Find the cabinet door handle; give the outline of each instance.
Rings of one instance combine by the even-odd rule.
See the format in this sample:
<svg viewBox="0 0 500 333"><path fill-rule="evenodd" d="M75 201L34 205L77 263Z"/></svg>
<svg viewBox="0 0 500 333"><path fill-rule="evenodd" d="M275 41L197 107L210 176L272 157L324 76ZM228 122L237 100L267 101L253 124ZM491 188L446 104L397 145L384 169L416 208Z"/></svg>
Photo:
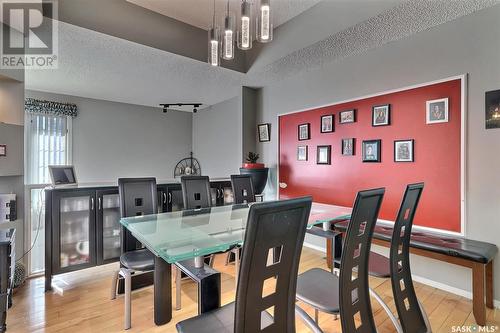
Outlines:
<svg viewBox="0 0 500 333"><path fill-rule="evenodd" d="M165 192L163 192L163 204L166 204L167 202L167 196Z"/></svg>
<svg viewBox="0 0 500 333"><path fill-rule="evenodd" d="M95 198L91 197L91 209L93 212L94 208L94 199Z"/></svg>
<svg viewBox="0 0 500 333"><path fill-rule="evenodd" d="M98 197L98 209L99 211L102 210L102 204L101 197Z"/></svg>
<svg viewBox="0 0 500 333"><path fill-rule="evenodd" d="M172 194L170 193L168 193L168 203L171 204L172 202Z"/></svg>

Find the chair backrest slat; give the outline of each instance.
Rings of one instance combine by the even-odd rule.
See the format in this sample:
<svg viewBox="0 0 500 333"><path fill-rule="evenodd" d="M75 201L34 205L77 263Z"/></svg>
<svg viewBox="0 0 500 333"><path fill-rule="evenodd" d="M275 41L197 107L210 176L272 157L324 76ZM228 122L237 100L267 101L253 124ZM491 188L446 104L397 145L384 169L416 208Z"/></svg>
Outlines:
<svg viewBox="0 0 500 333"><path fill-rule="evenodd" d="M252 205L249 212L238 284L236 296L235 327L234 331L242 333L267 332L284 332L291 333L295 332L295 302L297 278L300 257L312 202L310 196L291 200L261 203ZM274 322L265 327L262 315L266 310L274 315ZM276 263L268 259L273 250L278 247L282 250ZM265 284L270 288L264 289Z"/></svg>
<svg viewBox="0 0 500 333"><path fill-rule="evenodd" d="M249 175L231 175L231 181L234 198L234 204L241 204L255 202L255 196L254 189L251 176Z"/></svg>
<svg viewBox="0 0 500 333"><path fill-rule="evenodd" d="M340 304L340 315L343 332L356 333L372 333L376 332L376 328L371 307L369 290L368 275L368 268L369 256L374 229L377 220L385 189L376 189L359 192L356 199L347 232L342 252L340 272L340 290L339 294Z"/></svg>
<svg viewBox="0 0 500 333"><path fill-rule="evenodd" d="M208 208L212 206L211 197L209 176L182 176L181 179L182 190L184 205L184 209L193 209Z"/></svg>
<svg viewBox="0 0 500 333"><path fill-rule="evenodd" d="M120 202L120 209L121 217L129 217L145 215L156 214L158 210L157 207L157 193L156 178L118 178L118 183ZM122 252L132 251L140 247L137 241L126 228L122 228L121 242L122 244Z"/></svg>
<svg viewBox="0 0 500 333"><path fill-rule="evenodd" d="M407 186L394 227L390 251L391 280L395 303L402 328L405 333L418 333L427 332L426 323L418 302L412 281L410 265L410 249L411 231L416 210L424 187L423 183L413 184Z"/></svg>

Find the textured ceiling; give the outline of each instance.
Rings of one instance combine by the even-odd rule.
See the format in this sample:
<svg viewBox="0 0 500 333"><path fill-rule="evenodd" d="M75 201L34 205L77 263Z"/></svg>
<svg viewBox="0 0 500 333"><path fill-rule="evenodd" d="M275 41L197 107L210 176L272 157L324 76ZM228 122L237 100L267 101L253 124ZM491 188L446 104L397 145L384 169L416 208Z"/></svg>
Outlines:
<svg viewBox="0 0 500 333"><path fill-rule="evenodd" d="M212 21L213 5L213 1L204 0L126 0L129 2L156 12L202 29L208 30ZM272 2L274 17L273 16L275 28L284 23L313 6L322 0L273 0ZM225 10L227 2L226 0L216 0L216 15L221 17ZM232 12L237 12L241 0L232 0L230 3L230 8Z"/></svg>
<svg viewBox="0 0 500 333"><path fill-rule="evenodd" d="M271 58L276 60L260 64L256 63L247 74L240 73L222 68L213 68L205 63L142 45L63 23L59 26L59 70L29 70L26 74L26 88L31 89L135 104L155 106L163 102L200 102L206 105L212 105L240 94L241 85L264 86L288 77L352 55L359 54L393 41L399 40L476 11L500 3L494 0L449 1L423 0L409 0L361 22L354 22L348 27L308 46L294 51L288 54L279 54L284 50L279 48ZM287 23L283 27L294 23L295 19Z"/></svg>

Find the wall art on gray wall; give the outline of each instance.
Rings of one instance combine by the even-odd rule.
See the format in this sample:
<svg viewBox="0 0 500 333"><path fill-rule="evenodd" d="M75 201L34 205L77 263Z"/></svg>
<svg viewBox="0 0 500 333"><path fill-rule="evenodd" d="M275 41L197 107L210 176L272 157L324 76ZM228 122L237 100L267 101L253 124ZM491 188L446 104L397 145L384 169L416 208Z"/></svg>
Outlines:
<svg viewBox="0 0 500 333"><path fill-rule="evenodd" d="M486 129L500 128L500 90L486 92L485 105L486 121L485 125Z"/></svg>

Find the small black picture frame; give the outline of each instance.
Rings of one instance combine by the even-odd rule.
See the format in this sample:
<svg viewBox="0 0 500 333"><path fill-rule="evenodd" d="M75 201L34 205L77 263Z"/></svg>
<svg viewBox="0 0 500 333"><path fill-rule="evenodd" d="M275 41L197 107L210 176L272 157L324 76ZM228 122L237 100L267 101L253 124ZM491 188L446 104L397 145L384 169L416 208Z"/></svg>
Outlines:
<svg viewBox="0 0 500 333"><path fill-rule="evenodd" d="M7 146L4 144L0 144L0 157L4 157L7 156Z"/></svg>
<svg viewBox="0 0 500 333"><path fill-rule="evenodd" d="M485 93L485 129L493 129L500 128L500 89L495 91L489 91Z"/></svg>
<svg viewBox="0 0 500 333"><path fill-rule="evenodd" d="M299 145L297 148L297 161L307 161L308 159L308 146L306 145Z"/></svg>
<svg viewBox="0 0 500 333"><path fill-rule="evenodd" d="M354 138L345 138L341 140L341 151L343 156L354 156L355 154L355 145L356 139Z"/></svg>
<svg viewBox="0 0 500 333"><path fill-rule="evenodd" d="M339 112L339 124L343 124L354 123L356 122L356 109L352 109L350 110L346 110Z"/></svg>
<svg viewBox="0 0 500 333"><path fill-rule="evenodd" d="M375 140L364 140L362 143L362 161L366 163L380 163L381 161L381 141L382 140L379 139Z"/></svg>
<svg viewBox="0 0 500 333"><path fill-rule="evenodd" d="M414 139L408 139L404 140L395 140L394 143L394 162L414 162Z"/></svg>
<svg viewBox="0 0 500 333"><path fill-rule="evenodd" d="M391 105L389 104L385 104L383 105L377 105L372 107L372 125L373 127L384 126L389 126L391 121L391 116L390 118L391 110Z"/></svg>
<svg viewBox="0 0 500 333"><path fill-rule="evenodd" d="M321 116L320 127L320 132L323 133L330 133L335 131L335 127L334 116L333 114L328 114L330 115L325 115Z"/></svg>
<svg viewBox="0 0 500 333"><path fill-rule="evenodd" d="M306 124L302 124L298 125L298 140L300 141L309 140L310 138L310 123L304 123Z"/></svg>
<svg viewBox="0 0 500 333"><path fill-rule="evenodd" d="M262 124L259 124L258 127L259 142L270 142L270 123L266 123Z"/></svg>
<svg viewBox="0 0 500 333"><path fill-rule="evenodd" d="M317 159L316 163L320 165L330 165L331 163L331 145L319 145L321 146L317 146Z"/></svg>

